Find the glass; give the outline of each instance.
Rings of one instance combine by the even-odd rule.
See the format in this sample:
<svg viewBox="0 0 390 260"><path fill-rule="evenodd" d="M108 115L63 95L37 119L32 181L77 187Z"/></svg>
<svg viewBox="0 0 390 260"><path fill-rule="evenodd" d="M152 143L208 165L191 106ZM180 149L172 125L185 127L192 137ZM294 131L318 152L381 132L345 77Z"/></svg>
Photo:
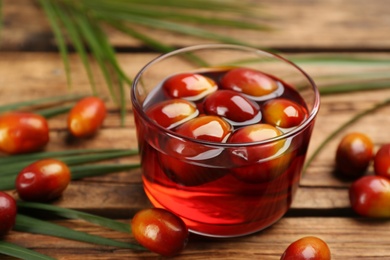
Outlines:
<svg viewBox="0 0 390 260"><path fill-rule="evenodd" d="M146 194L153 205L172 211L185 221L191 232L211 237L228 237L241 236L262 230L279 220L289 209L298 186L316 115L320 104L319 93L312 79L301 69L289 61L277 55L256 49L237 45L212 44L188 47L157 57L142 68L135 78L131 92L134 115L137 131L137 137L141 159L143 183ZM279 98L295 99L306 112L304 119L298 126L282 130L282 134L266 140L251 142L215 142L191 138L175 131L175 128L167 128L158 123L146 113L146 109L154 104L166 99L162 91L162 85L170 76L189 72L207 76L217 81L228 71L236 67L256 70L268 75L279 84L278 90L262 99L254 100L262 109L268 100ZM191 154L178 152L178 147L196 152ZM204 96L200 101L194 101L197 107L203 105ZM241 127L233 126L233 133Z"/></svg>

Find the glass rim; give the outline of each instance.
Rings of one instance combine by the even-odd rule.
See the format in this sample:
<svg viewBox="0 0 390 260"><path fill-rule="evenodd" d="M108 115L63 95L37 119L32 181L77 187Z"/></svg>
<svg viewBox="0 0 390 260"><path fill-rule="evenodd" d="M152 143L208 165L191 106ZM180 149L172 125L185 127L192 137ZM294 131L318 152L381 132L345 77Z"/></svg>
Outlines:
<svg viewBox="0 0 390 260"><path fill-rule="evenodd" d="M319 110L320 104L320 93L313 79L300 67L291 61L277 54L267 51L248 46L232 44L200 44L187 47L180 48L170 52L162 54L148 62L145 66L142 67L135 77L132 84L130 93L133 109L135 109L138 113L148 124L152 125L168 136L186 141L203 145L221 148L245 147L259 145L263 145L287 139L305 130L315 118ZM300 125L293 129L276 137L254 142L232 143L225 143L213 142L196 139L183 135L177 133L158 124L153 120L147 116L136 96L136 88L144 72L148 70L152 66L160 61L178 54L198 50L205 50L208 49L232 49L245 51L269 56L287 64L293 67L307 79L314 93L314 99L313 106L308 117Z"/></svg>

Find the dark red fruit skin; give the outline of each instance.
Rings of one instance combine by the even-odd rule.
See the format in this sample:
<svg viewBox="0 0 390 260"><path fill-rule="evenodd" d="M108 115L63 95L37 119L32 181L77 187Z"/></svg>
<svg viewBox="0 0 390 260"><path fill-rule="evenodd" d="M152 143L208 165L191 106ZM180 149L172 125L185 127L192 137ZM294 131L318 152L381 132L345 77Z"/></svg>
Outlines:
<svg viewBox="0 0 390 260"><path fill-rule="evenodd" d="M200 140L219 143L225 142L227 137L229 136L232 130L231 125L221 118L217 116L207 116L203 115L193 119L179 126L175 131L180 135L195 139ZM189 151L191 149L185 149Z"/></svg>
<svg viewBox="0 0 390 260"><path fill-rule="evenodd" d="M306 116L305 110L298 104L290 100L282 98L273 99L265 103L262 107L263 114L263 118L264 122L269 123L269 124L283 128L289 128L297 126L303 122Z"/></svg>
<svg viewBox="0 0 390 260"><path fill-rule="evenodd" d="M387 178L390 179L390 144L386 144L381 146L375 155L374 160L374 170L376 175L382 176Z"/></svg>
<svg viewBox="0 0 390 260"><path fill-rule="evenodd" d="M17 206L14 198L8 194L0 191L0 238L5 235L14 227L16 219L17 211Z"/></svg>
<svg viewBox="0 0 390 260"><path fill-rule="evenodd" d="M228 139L228 143L250 143L262 141L276 137L282 135L282 132L273 126L268 124L264 124L260 123L243 127L234 132ZM278 141L262 145L255 145L246 147L238 148L232 152L232 160L238 160L239 164L243 164L245 161L249 164L255 163L260 160L265 159L276 154L285 144L285 140Z"/></svg>
<svg viewBox="0 0 390 260"><path fill-rule="evenodd" d="M349 197L351 206L354 211L361 216L379 218L386 218L390 217L390 182L388 179L381 176L373 175L368 176L364 176L354 181L350 187L349 192Z"/></svg>
<svg viewBox="0 0 390 260"><path fill-rule="evenodd" d="M26 112L11 112L0 115L0 132L2 133L0 136L0 151L10 154L18 154L38 151L45 147L49 140L49 129L47 121L45 118L37 114Z"/></svg>
<svg viewBox="0 0 390 260"><path fill-rule="evenodd" d="M264 96L270 94L275 91L278 87L276 81L267 75L259 71L247 68L234 68L225 74L221 81L222 88L227 89L233 90L237 92L243 93L251 96L258 97Z"/></svg>
<svg viewBox="0 0 390 260"><path fill-rule="evenodd" d="M355 179L363 175L366 171L370 163L373 158L373 149L374 145L370 138L364 134L360 133L349 133L343 137L339 144L337 148L335 162L336 160L336 172L342 177Z"/></svg>
<svg viewBox="0 0 390 260"><path fill-rule="evenodd" d="M156 104L148 109L146 112L147 115L158 124L168 129L177 126L178 123L182 123L198 115L198 111L196 105L190 102L183 99L171 99Z"/></svg>
<svg viewBox="0 0 390 260"><path fill-rule="evenodd" d="M145 209L137 212L131 221L131 227L134 237L141 245L158 254L169 257L176 255L182 250L183 250L187 243L189 234L188 229L186 225L181 218L166 210L159 208L152 208L150 209Z"/></svg>
<svg viewBox="0 0 390 260"><path fill-rule="evenodd" d="M261 119L261 115L260 108L258 104L248 99L242 95L234 91L228 90L219 90L207 96L207 97L204 103L204 113L211 115L215 115L223 117L234 122L241 123L255 119L257 119L256 121L250 123L258 123Z"/></svg>
<svg viewBox="0 0 390 260"><path fill-rule="evenodd" d="M331 253L329 248L326 242L319 238L312 236L308 236L300 239L290 244L285 251L279 260L331 260Z"/></svg>
<svg viewBox="0 0 390 260"><path fill-rule="evenodd" d="M31 164L23 169L18 175L15 182L16 190L20 198L26 201L38 201L42 202L54 200L60 196L67 187L70 182L71 178L70 170L66 164L61 161L54 159L42 159Z"/></svg>
<svg viewBox="0 0 390 260"><path fill-rule="evenodd" d="M159 156L160 162L164 171L168 178L177 183L187 186L195 186L215 180L226 174L226 171L219 169L214 169L210 170L210 168L196 165L196 158L199 157L206 159L218 158L220 150L197 143L186 140L176 139L171 139L166 146L167 154L162 154ZM200 116L184 123L176 129L177 133L184 136L199 140L220 143L224 142L230 134L232 129L230 125L224 120L216 116Z"/></svg>
<svg viewBox="0 0 390 260"><path fill-rule="evenodd" d="M231 161L240 167L232 169L236 178L246 182L255 183L259 183L269 181L275 179L286 170L292 158L292 153L286 152L282 155L275 157L274 155L285 145L285 139L271 143L237 148L231 152ZM242 128L233 133L228 139L228 143L248 143L266 140L279 136L283 133L273 126L268 124L254 124Z"/></svg>
<svg viewBox="0 0 390 260"><path fill-rule="evenodd" d="M174 75L167 79L163 84L163 88L167 96L171 98L184 98L190 100L198 100L202 98L206 95L211 93L216 90L218 87L214 80L199 74L189 73L184 73L180 74Z"/></svg>
<svg viewBox="0 0 390 260"><path fill-rule="evenodd" d="M69 113L67 121L67 125L68 129L73 136L78 137L87 137L95 134L102 125L107 114L107 109L103 100L97 97L86 97L76 103Z"/></svg>

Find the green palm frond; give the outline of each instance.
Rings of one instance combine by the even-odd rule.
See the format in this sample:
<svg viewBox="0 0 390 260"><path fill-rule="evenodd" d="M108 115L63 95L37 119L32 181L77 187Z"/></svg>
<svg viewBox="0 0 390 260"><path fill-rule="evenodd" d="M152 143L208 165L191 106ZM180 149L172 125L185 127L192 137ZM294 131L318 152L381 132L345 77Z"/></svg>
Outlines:
<svg viewBox="0 0 390 260"><path fill-rule="evenodd" d="M15 244L3 241L0 241L0 251L2 254L18 258L19 259L40 260L54 260L56 259L49 256L45 255L44 255L32 250L23 247Z"/></svg>
<svg viewBox="0 0 390 260"><path fill-rule="evenodd" d="M42 220L29 216L21 214L18 214L16 218L16 223L14 228L16 231L47 235L67 239L100 245L131 249L138 250L146 250L138 244L129 243L107 238L100 236L91 234L84 232L71 229L67 227L56 224L55 223Z"/></svg>
<svg viewBox="0 0 390 260"><path fill-rule="evenodd" d="M54 34L64 65L69 85L71 85L69 54L68 46L71 45L80 57L95 95L96 93L96 85L90 61L96 62L102 74L114 101L121 106L123 116L125 111L125 85L131 85L131 80L118 63L114 47L110 43L105 29L110 28L125 34L129 37L139 40L154 50L161 52L171 51L174 47L166 44L144 32L144 28L150 28L199 37L225 43L246 44L241 41L228 36L218 34L207 29L203 29L199 26L206 25L216 27L225 27L256 30L269 30L266 26L255 23L256 15L251 5L231 0L189 0L185 1L179 0L162 1L158 0L81 0L77 1L71 0L38 0L46 14Z"/></svg>

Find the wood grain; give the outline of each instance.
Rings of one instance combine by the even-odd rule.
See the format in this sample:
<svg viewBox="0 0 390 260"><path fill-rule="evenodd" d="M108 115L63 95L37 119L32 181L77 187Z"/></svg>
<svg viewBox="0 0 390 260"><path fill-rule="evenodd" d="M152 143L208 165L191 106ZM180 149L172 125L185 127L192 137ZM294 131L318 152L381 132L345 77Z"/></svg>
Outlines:
<svg viewBox="0 0 390 260"><path fill-rule="evenodd" d="M390 257L390 253L386 246L390 243L390 239L387 234L390 227L390 222L353 218L327 217L308 217L306 218L284 218L266 230L245 237L228 239L215 239L192 236L187 247L177 259L202 259L206 256L216 259L279 259L284 250L290 243L304 236L315 235L327 241L332 253L332 259L386 259ZM39 252L50 255L60 260L77 260L81 258L102 260L123 258L130 259L156 259L157 255L153 253L114 248L106 246L99 246L56 238L48 238L44 236L13 232L8 241L29 247ZM80 221L56 221L56 223L82 231L104 236L123 241L134 242L130 234L108 231ZM5 257L1 259L12 259Z"/></svg>
<svg viewBox="0 0 390 260"><path fill-rule="evenodd" d="M333 259L390 259L389 243L390 221L359 218L349 206L348 191L351 181L341 180L334 175L334 156L338 142L345 133L355 131L364 132L372 138L376 149L382 144L390 142L388 131L390 127L390 105L380 109L356 122L332 140L307 168L291 208L279 222L264 231L240 238L214 239L192 235L188 247L176 258L181 259L278 259L286 247L293 241L307 235L314 235L323 238L330 246ZM389 58L390 37L388 33L389 19L386 0L363 1L359 0L308 1L266 0L261 2L258 22L267 24L276 30L269 32L259 32L210 28L216 32L226 34L261 46L284 50L283 55L290 59L311 55L312 51L324 51L317 55L379 58ZM49 27L36 2L25 0L3 0L4 18L0 50L0 104L4 104L72 93L93 93L80 60L75 54L70 55L72 74L72 88L68 87L62 62L55 48L54 40ZM143 192L140 168L81 180L73 181L62 197L53 203L58 206L90 212L126 222L139 210L151 206ZM112 101L100 73L94 63L93 68L98 90L106 99L109 110L108 117L98 134L88 139L70 138L65 125L66 115L61 115L50 119L50 142L46 149L50 151L58 150L92 148L105 148L136 149L137 145L133 113L128 101L124 127L120 121L117 105ZM13 231L4 239L62 260L162 259L157 254L88 244L40 235L27 234ZM326 96L321 96L321 104L308 153L309 157L325 138L353 116L390 97L390 88ZM359 78L354 76L369 71L388 73L389 65L355 64L298 63L301 67L311 75L320 88L325 88L333 82L342 80L323 76L335 75L344 72L351 73L347 81L361 82ZM143 65L160 54L146 51L145 45L110 30L110 40L120 51L118 59L126 74L133 78ZM125 241L133 241L131 234L115 232L77 220L53 219L54 222L71 228ZM186 46L210 41L169 33L153 31L153 36L175 46ZM139 162L139 157L134 157L109 161L112 163ZM0 259L10 260L15 259L1 255ZM130 102L130 95L127 89L126 97ZM367 174L373 174L371 165ZM246 0L253 3L258 1Z"/></svg>
<svg viewBox="0 0 390 260"><path fill-rule="evenodd" d="M246 259L250 258L275 259L290 242L304 235L317 235L329 241L335 259L355 259L357 255L366 259L377 257L388 257L390 253L382 246L387 242L374 240L379 232L390 231L389 223L369 220L359 220L349 207L348 190L350 183L336 178L333 174L335 149L339 140L335 139L326 148L312 163L303 177L291 209L281 221L267 230L245 238L221 240L210 240L198 237L193 238L188 247L179 258L186 259L203 259L205 255L211 255L216 259ZM57 54L40 52L34 53L4 52L0 61L0 100L2 104L35 98L76 92L89 92L90 88L79 60L72 55L73 79L74 88L68 89L60 58ZM143 191L139 169L72 182L62 199L55 202L56 205L120 219L130 219L135 212L150 205ZM124 127L121 126L116 106L110 102L110 113L103 127L95 137L88 139L70 139L65 124L66 115L62 115L49 120L51 140L46 150L55 150L93 148L137 148L132 111L130 104ZM324 96L314 131L309 153L329 134L355 114L390 96L388 89L369 92ZM17 233L10 233L7 240L32 248L60 259L77 259L81 256L86 259L109 259L126 258L130 259L155 258L154 254L89 245L75 242ZM363 131L372 137L376 146L389 141L387 131L378 131L378 125L387 130L390 126L390 120L382 115L390 113L390 107L385 107L351 126L347 131ZM156 55L152 53L119 55L119 60L129 74L134 75L141 66ZM90 227L77 221L64 221L60 223L70 227L110 236L111 232L95 227ZM306 65L305 70L309 71L313 77L334 72L332 67ZM341 69L361 71L367 68L352 65ZM124 158L117 162L137 161L137 158ZM371 239L362 239L355 234L364 234ZM118 238L126 240L130 236L121 234ZM103 83L98 80L99 86L103 88ZM289 55L292 59L297 55Z"/></svg>
<svg viewBox="0 0 390 260"><path fill-rule="evenodd" d="M371 1L357 0L339 0L327 1L315 0L311 1L305 0L292 1L284 0L267 0L259 2L255 0L244 0L251 5L256 16L252 22L271 27L271 31L243 31L238 29L222 28L204 28L216 33L230 36L239 40L243 40L258 46L276 49L295 51L306 50L343 50L347 51L356 50L389 50L390 42L390 36L386 33L389 24L386 0L375 0ZM38 5L34 1L24 0L4 0L4 28L2 34L2 42L1 49L6 50L55 50L55 42L49 26ZM167 44L171 44L175 46L184 46L212 42L209 40L180 35L170 32L162 32L147 28L141 28L142 31ZM116 46L124 48L143 48L142 44L138 41L125 36L115 31L110 31L110 41ZM243 17L234 17L231 19L246 19Z"/></svg>

